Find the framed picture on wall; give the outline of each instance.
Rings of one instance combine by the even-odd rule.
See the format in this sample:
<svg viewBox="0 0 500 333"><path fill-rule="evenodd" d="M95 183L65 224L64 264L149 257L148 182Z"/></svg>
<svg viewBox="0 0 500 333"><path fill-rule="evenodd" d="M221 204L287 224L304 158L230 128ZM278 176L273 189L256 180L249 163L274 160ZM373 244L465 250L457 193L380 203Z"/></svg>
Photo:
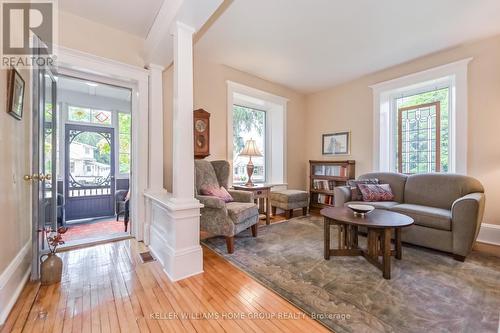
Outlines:
<svg viewBox="0 0 500 333"><path fill-rule="evenodd" d="M8 73L8 81L7 88L8 86L7 102L7 112L16 119L21 120L23 113L23 106L25 86L25 82L19 73L15 68L11 68Z"/></svg>
<svg viewBox="0 0 500 333"><path fill-rule="evenodd" d="M346 155L350 154L350 132L337 132L339 133L325 134L322 135L322 155Z"/></svg>

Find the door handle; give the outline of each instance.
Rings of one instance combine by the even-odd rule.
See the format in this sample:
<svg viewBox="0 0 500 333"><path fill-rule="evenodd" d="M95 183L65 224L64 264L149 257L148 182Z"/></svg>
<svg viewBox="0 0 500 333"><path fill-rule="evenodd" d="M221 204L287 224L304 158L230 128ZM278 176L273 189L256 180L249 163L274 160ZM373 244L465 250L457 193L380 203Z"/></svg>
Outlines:
<svg viewBox="0 0 500 333"><path fill-rule="evenodd" d="M24 175L23 179L26 181L39 181L43 176L43 174L39 175L40 174L35 174L31 175L27 174L28 175Z"/></svg>

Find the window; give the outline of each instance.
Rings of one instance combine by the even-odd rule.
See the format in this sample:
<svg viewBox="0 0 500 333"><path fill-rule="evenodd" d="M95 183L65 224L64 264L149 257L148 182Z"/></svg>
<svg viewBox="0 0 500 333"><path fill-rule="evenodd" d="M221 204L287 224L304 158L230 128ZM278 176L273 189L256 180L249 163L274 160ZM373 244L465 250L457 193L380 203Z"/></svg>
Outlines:
<svg viewBox="0 0 500 333"><path fill-rule="evenodd" d="M118 118L119 152L119 174L126 174L130 173L130 162L131 130L131 115L127 113L118 113Z"/></svg>
<svg viewBox="0 0 500 333"><path fill-rule="evenodd" d="M397 121L393 122L397 128L394 132L396 145L395 151L396 155L394 159L396 163L394 169L401 173L412 174L434 172L449 172L449 87L425 92L411 95L411 96L395 98Z"/></svg>
<svg viewBox="0 0 500 333"><path fill-rule="evenodd" d="M112 124L112 112L108 111L100 110L94 110L92 109L73 106L68 106L68 117L69 121L75 122L79 122L88 123L99 125L104 125L108 126Z"/></svg>
<svg viewBox="0 0 500 333"><path fill-rule="evenodd" d="M242 183L246 181L248 177L246 171L246 166L249 161L249 157L240 156L240 153L243 149L247 141L251 139L255 140L258 149L262 155L258 157L252 157L252 161L254 165L254 172L251 181L264 183L266 179L266 112L261 110L233 104L233 183Z"/></svg>
<svg viewBox="0 0 500 333"><path fill-rule="evenodd" d="M462 60L373 85L374 111L373 146L373 169L379 171L401 172L411 174L434 172L450 172L467 174L467 76L468 64L472 58Z"/></svg>

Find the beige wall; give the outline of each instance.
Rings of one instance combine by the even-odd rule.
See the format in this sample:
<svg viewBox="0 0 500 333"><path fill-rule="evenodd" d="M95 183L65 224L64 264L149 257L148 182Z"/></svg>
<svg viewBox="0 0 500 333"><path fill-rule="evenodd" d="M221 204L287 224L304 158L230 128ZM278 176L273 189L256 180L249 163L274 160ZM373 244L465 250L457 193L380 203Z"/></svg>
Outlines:
<svg viewBox="0 0 500 333"><path fill-rule="evenodd" d="M142 67L145 65L141 54L145 40L138 37L116 29L83 18L64 11L59 11L59 44L64 47L78 50L99 56Z"/></svg>
<svg viewBox="0 0 500 333"><path fill-rule="evenodd" d="M352 131L352 146L350 159L356 159L356 171L358 175L372 170L373 99L370 85L469 57L474 57L469 66L468 89L468 127L468 174L479 179L485 187L487 201L484 223L500 224L500 203L500 150L496 133L499 129L500 119L500 36L470 43L434 54L363 77L328 90L307 96L307 125L306 129L307 159L321 158L321 134L331 132L348 130Z"/></svg>
<svg viewBox="0 0 500 333"><path fill-rule="evenodd" d="M31 196L30 185L23 180L23 176L30 173L31 114L30 99L30 86L29 71L25 70L19 71L25 81L25 90L23 117L21 121L16 120L6 112L7 82L7 70L0 70L0 145L1 149L0 170L0 187L1 191L0 198L0 211L2 215L0 222L0 275L31 238Z"/></svg>
<svg viewBox="0 0 500 333"><path fill-rule="evenodd" d="M211 113L210 124L210 147L211 155L208 159L212 160L219 159L227 159L228 144L227 139L227 80L233 81L289 99L287 110L287 181L290 188L305 189L307 162L304 158L305 146L303 139L303 128L305 120L305 96L290 89L223 65L207 62L195 53L194 62L194 109L202 108ZM165 108L166 116L164 120L165 126L165 182L167 189L171 189L171 140L172 82L172 67L164 72Z"/></svg>

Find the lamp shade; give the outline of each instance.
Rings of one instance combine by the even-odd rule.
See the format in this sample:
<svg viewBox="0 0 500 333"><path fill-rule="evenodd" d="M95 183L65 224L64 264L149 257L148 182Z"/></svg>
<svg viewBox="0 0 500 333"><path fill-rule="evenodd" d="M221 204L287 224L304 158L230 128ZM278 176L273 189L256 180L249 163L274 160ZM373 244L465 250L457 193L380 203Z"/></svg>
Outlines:
<svg viewBox="0 0 500 333"><path fill-rule="evenodd" d="M262 156L261 152L259 150L255 141L256 140L251 139L246 141L245 146L239 155L242 156L250 156L248 157L257 156Z"/></svg>

